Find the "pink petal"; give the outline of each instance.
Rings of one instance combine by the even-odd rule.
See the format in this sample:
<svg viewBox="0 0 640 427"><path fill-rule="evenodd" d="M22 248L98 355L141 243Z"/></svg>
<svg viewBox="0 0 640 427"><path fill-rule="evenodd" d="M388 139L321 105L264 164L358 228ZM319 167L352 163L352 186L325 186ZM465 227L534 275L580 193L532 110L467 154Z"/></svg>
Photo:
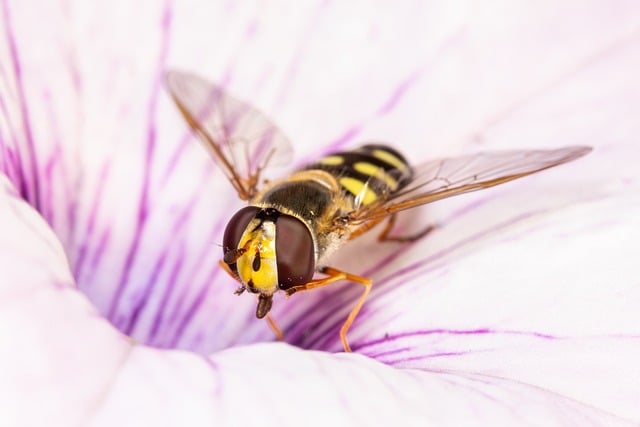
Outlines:
<svg viewBox="0 0 640 427"><path fill-rule="evenodd" d="M574 2L549 7L495 2L475 8L450 2L417 3L414 7L362 8L347 3L300 6L288 10L216 3L208 10L181 4L37 4L2 3L0 156L2 177L0 263L8 279L0 284L3 349L0 355L0 420L4 424L176 424L247 423L264 417L264 424L309 422L361 423L435 420L436 424L622 424L640 420L635 398L639 381L633 252L638 233L637 180L633 174L638 132L638 14L632 2ZM371 246L375 235L355 243L338 262L353 272L371 274L378 285L350 334L355 349L378 359L302 351L283 345L252 345L207 356L133 346L97 313L142 342L209 353L232 345L274 339L264 324L253 319L254 301L233 297L234 285L217 268L219 234L236 203L226 184L191 140L160 84L166 63L197 71L224 84L270 113L298 145L301 160L369 138L389 140L416 160L468 150L588 144L597 151L579 162L485 194L441 203L404 219L403 227L431 221L441 226L431 237L411 246ZM276 315L292 344L326 350L340 350L337 332L359 290L347 285L277 302ZM38 209L54 233L19 196ZM73 288L75 281L97 309ZM374 248L364 264L361 254Z"/></svg>
<svg viewBox="0 0 640 427"><path fill-rule="evenodd" d="M623 419L601 410L538 388L494 376L469 373L424 373L413 370L397 370L358 355L331 355L326 353L303 351L283 345L265 344L221 352L209 360L195 360L193 355L174 352L146 354L139 352L112 386L113 392L95 416L95 424L108 426L123 423L139 424L240 425L293 425L300 424L323 425L387 425L398 423L409 425L435 424L456 426L472 423L486 425L530 424L535 425L568 425L575 423L630 425Z"/></svg>
<svg viewBox="0 0 640 427"><path fill-rule="evenodd" d="M94 407L100 404L108 384L124 362L130 349L128 340L115 331L107 321L100 317L86 298L76 290L60 243L37 213L18 197L5 177L0 182L0 267L3 273L0 285L0 336L3 350L0 354L0 376L2 383L0 390L0 423L6 425L36 425L36 419L40 424L61 425L65 419L67 425L81 424L89 417Z"/></svg>

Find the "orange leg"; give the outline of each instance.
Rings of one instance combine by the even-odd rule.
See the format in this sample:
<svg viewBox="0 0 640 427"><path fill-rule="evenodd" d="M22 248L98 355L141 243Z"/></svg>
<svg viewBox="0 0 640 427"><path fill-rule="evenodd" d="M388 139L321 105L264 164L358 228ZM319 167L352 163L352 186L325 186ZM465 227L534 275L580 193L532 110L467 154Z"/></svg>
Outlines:
<svg viewBox="0 0 640 427"><path fill-rule="evenodd" d="M222 260L219 261L219 266L232 278L237 281L240 282L240 280L238 276L231 270L227 263ZM242 286L234 292L238 295L242 294L245 291L244 286Z"/></svg>
<svg viewBox="0 0 640 427"><path fill-rule="evenodd" d="M282 331L277 324L271 315L268 312L265 318L268 325L274 334L278 341L283 341L284 337ZM239 282L239 279L235 273L229 268L228 264L221 260L219 262L220 267L230 275L234 279ZM244 292L245 288L242 286L235 291L238 296Z"/></svg>
<svg viewBox="0 0 640 427"><path fill-rule="evenodd" d="M379 242L412 242L421 239L435 229L435 226L431 225L427 226L422 230L412 235L406 236L389 236L392 230L396 220L396 215L392 213L388 218L387 224L378 237Z"/></svg>
<svg viewBox="0 0 640 427"><path fill-rule="evenodd" d="M386 217L382 217L380 218L371 220L368 222L366 222L352 232L350 233L349 238L351 240L363 234L368 231L382 221Z"/></svg>
<svg viewBox="0 0 640 427"><path fill-rule="evenodd" d="M364 285L365 289L340 330L340 336L345 352L351 352L347 337L347 333L364 303L372 287L372 281L369 279L343 272L339 270L329 267L324 267L321 272L328 275L328 277L311 281L303 285L293 287L285 291L288 296L292 295L297 292L302 291L309 290L325 286L340 280L347 280Z"/></svg>
<svg viewBox="0 0 640 427"><path fill-rule="evenodd" d="M219 260L219 266L231 277L237 281L239 280L238 276L231 270L227 263L226 264L223 260Z"/></svg>
<svg viewBox="0 0 640 427"><path fill-rule="evenodd" d="M386 218L389 218L384 228L378 237L379 242L412 242L421 239L435 229L435 226L429 225L417 233L407 236L390 236L390 234L396 221L396 214L391 214L390 216L378 218L365 223L358 228L357 228L349 235L349 239L351 240L363 234L380 223Z"/></svg>
<svg viewBox="0 0 640 427"><path fill-rule="evenodd" d="M282 341L284 340L284 336L282 331L277 324L269 312L265 317L265 319L268 325L274 334L275 336L277 341Z"/></svg>

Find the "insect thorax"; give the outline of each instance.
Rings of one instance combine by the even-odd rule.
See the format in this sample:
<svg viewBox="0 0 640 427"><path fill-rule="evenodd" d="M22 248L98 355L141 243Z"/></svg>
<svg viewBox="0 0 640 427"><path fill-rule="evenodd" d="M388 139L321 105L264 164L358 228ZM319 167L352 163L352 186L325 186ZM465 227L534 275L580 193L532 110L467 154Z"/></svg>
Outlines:
<svg viewBox="0 0 640 427"><path fill-rule="evenodd" d="M272 207L283 213L296 217L306 224L314 239L317 260L321 259L339 237L339 231L333 232L335 218L345 214L353 209L352 200L344 197L342 189L335 179L328 173L321 171L298 171L283 180L272 184L255 199L254 204L263 207Z"/></svg>
<svg viewBox="0 0 640 427"><path fill-rule="evenodd" d="M367 145L354 150L331 154L279 181L272 183L251 202L262 207L271 207L302 220L308 227L313 237L316 248L316 257L319 261L341 245L344 231L336 223L336 218L343 217L361 206L371 203L404 187L412 179L412 170L403 156L390 147L379 145Z"/></svg>

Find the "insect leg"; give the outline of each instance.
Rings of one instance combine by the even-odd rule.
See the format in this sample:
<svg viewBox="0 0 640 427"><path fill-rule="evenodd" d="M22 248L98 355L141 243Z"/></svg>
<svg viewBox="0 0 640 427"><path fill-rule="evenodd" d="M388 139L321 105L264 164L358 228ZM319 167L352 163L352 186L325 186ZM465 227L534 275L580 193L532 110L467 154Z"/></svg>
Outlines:
<svg viewBox="0 0 640 427"><path fill-rule="evenodd" d="M284 336L282 331L277 324L273 318L270 313L267 313L265 317L267 323L272 331L276 337L277 342L278 341L282 341L284 340Z"/></svg>
<svg viewBox="0 0 640 427"><path fill-rule="evenodd" d="M271 315L268 312L265 318L267 323L279 342L284 340L284 336L281 330ZM237 281L239 280L236 274L229 268L228 264L221 260L219 262L220 267L225 271L234 279ZM245 287L241 285L235 292L235 294L240 295L245 291Z"/></svg>
<svg viewBox="0 0 640 427"><path fill-rule="evenodd" d="M328 276L321 279L313 280L303 285L296 286L285 291L288 297L296 292L313 289L325 286L340 280L347 280L364 285L365 289L353 308L340 330L340 336L345 352L352 352L347 337L347 333L349 329L363 305L372 287L372 280L354 275L329 267L325 267L320 271Z"/></svg>
<svg viewBox="0 0 640 427"><path fill-rule="evenodd" d="M434 227L436 226L430 225L421 230L417 233L411 235L405 236L389 236L392 230L396 220L396 214L391 214L388 218L387 224L378 237L379 242L412 242L420 239L427 235L436 228Z"/></svg>
<svg viewBox="0 0 640 427"><path fill-rule="evenodd" d="M350 233L349 238L351 240L361 235L369 230L375 226L379 223L385 218L383 217L379 218L373 219L363 224Z"/></svg>
<svg viewBox="0 0 640 427"><path fill-rule="evenodd" d="M230 277L237 281L239 281L239 279L237 275L232 271L227 263L222 260L219 260L218 264Z"/></svg>
<svg viewBox="0 0 640 427"><path fill-rule="evenodd" d="M236 274L232 271L227 263L220 259L219 264L219 265L230 277L239 282L240 280ZM234 293L238 295L242 294L246 289L244 286L240 286Z"/></svg>

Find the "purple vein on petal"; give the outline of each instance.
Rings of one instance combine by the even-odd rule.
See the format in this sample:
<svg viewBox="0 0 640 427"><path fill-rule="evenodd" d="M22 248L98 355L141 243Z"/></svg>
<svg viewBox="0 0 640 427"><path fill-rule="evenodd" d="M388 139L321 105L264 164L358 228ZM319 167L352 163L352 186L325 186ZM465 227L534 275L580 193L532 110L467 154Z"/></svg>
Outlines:
<svg viewBox="0 0 640 427"><path fill-rule="evenodd" d="M467 390L469 390L491 402L503 405L505 404L504 400L497 398L489 392L495 385L495 379L491 381L485 378L472 377L475 375L468 373L457 375L457 372L452 375L455 375L457 382L450 377L449 382L452 385L458 387L462 386ZM451 375L452 373L443 369L422 369L423 371L427 371L444 375ZM473 381L473 383L459 384L460 377L462 377L468 381Z"/></svg>
<svg viewBox="0 0 640 427"><path fill-rule="evenodd" d="M53 187L55 181L53 178L54 170L62 156L62 150L60 146L56 144L53 152L45 162L43 171L45 182L49 183L50 186ZM53 188L50 188L45 192L40 212L44 219L51 225L53 225L55 220L54 214L55 210L53 204L53 196L55 192Z"/></svg>
<svg viewBox="0 0 640 427"><path fill-rule="evenodd" d="M147 278L146 282L137 290L136 299L131 310L127 315L126 319L121 320L127 323L116 325L118 329L124 333L130 335L137 321L143 307L148 300L153 288L156 283L161 272L165 264L168 254L168 248L165 248L157 258L151 270L151 274Z"/></svg>
<svg viewBox="0 0 640 427"><path fill-rule="evenodd" d="M473 132L473 137L468 138L477 141L482 139L478 137L489 130L489 129L502 122L537 99L549 93L553 90L572 80L576 76L618 51L636 43L640 35L640 29L636 29L633 33L615 41L610 44L590 53L579 59L574 63L551 78L514 101L505 108L497 112L484 123L477 131Z"/></svg>
<svg viewBox="0 0 640 427"><path fill-rule="evenodd" d="M378 353L372 352L361 352L362 345L357 348L351 349L355 352L358 352L374 359L380 360L382 358L386 356L390 356L408 352L414 348L412 347L400 347L382 351Z"/></svg>
<svg viewBox="0 0 640 427"><path fill-rule="evenodd" d="M180 235L182 230L187 223L193 212L199 196L202 192L203 188L206 184L208 178L212 172L212 168L207 168L200 182L200 186L195 189L189 200L185 205L172 226L169 235L169 240L165 247L170 248L174 243L174 236ZM165 310L168 299L174 288L177 281L177 277L182 269L173 267L161 304L156 309L156 313L153 330L149 335L149 343L154 337L161 319L161 313ZM184 259L184 244L181 240L179 244L178 259L178 267L182 266ZM146 298L139 301L134 313L143 308L147 301ZM167 249L161 253L160 258L163 258L163 265ZM197 271L201 263L197 262L193 272ZM135 318L130 323L130 328L134 328ZM153 286L155 279L148 285Z"/></svg>
<svg viewBox="0 0 640 427"><path fill-rule="evenodd" d="M358 344L357 348L360 350L378 345L405 339L406 338L437 335L468 335L472 336L485 335L510 335L525 336L547 340L560 339L565 337L532 331L512 330L504 330L488 328L462 329L453 329L437 328L435 329L417 330L393 334L389 334L383 337L371 340Z"/></svg>
<svg viewBox="0 0 640 427"><path fill-rule="evenodd" d="M0 130L6 130L8 140L4 139L2 134L0 131L0 158L2 162L2 171L10 178L13 183L17 182L18 175L16 171L18 167L14 161L14 157L11 153L9 146L9 139L13 146L17 146L16 132L10 120L10 116L6 105L4 101L4 96L0 96L0 111L5 118L4 123L6 124L6 128L0 128Z"/></svg>
<svg viewBox="0 0 640 427"><path fill-rule="evenodd" d="M389 282L401 276L412 273L419 273L418 270L425 266L431 264L436 260L441 259L462 248L467 245L475 242L489 236L498 231L509 227L518 223L546 212L546 210L541 210L526 212L515 216L493 226L480 231L466 238L462 239L456 243L441 251L424 258L401 269L390 275L379 280L378 283L384 283Z"/></svg>
<svg viewBox="0 0 640 427"><path fill-rule="evenodd" d="M189 304L182 315L179 316L183 309L187 295L184 293L179 297L168 318L169 323L176 323L177 319L177 325L169 341L169 346L174 347L180 339L185 329L198 311L199 307L204 301L204 297L221 270L218 265L214 262L211 270L204 280L201 285L195 287L199 290L194 298ZM212 239L220 235L227 222L227 218L220 217L213 226L211 230L207 235ZM206 256L211 253L207 249L207 247L203 247L196 264L199 268L205 260ZM187 283L191 283L198 270L194 269L191 274L187 279Z"/></svg>
<svg viewBox="0 0 640 427"><path fill-rule="evenodd" d="M495 194L478 198L465 205L460 208L455 210L444 219L440 221L436 227L436 230L445 226L452 221L460 218L473 212L474 210L495 198L497 193L492 193ZM371 277L375 275L397 259L401 257L404 253L413 249L414 244L410 243L404 243L400 248L378 262L370 269L362 273L366 277Z"/></svg>
<svg viewBox="0 0 640 427"><path fill-rule="evenodd" d="M405 281L410 281L416 277L424 274L422 267L429 265L428 270L433 271L436 267L434 261L442 258L472 242L481 237L484 233L479 234L463 240L453 245L439 253L432 255L406 267L398 270L390 275L381 279L375 280L379 287L374 297L379 298L388 294L394 290L395 286L384 286L389 282L398 281L398 286L402 286L400 282L402 275ZM330 324L326 326L324 333L324 339L321 340L322 333L313 341L306 345L323 348L331 343L334 339L333 333L345 320L338 318ZM352 304L349 299L340 298L344 293L344 291L332 296L337 302L331 312L338 312ZM364 321L367 315L373 315L375 312L365 306L360 313L360 320ZM357 344L352 345L357 346Z"/></svg>
<svg viewBox="0 0 640 427"><path fill-rule="evenodd" d="M413 278L425 274L424 267L428 266L432 267L434 262L447 256L469 244L479 240L500 230L546 211L542 210L518 215L494 226L487 228L459 241L436 253L430 255L405 267L401 268L387 276L376 280L371 297L379 298L393 291L396 286L387 286L388 283L404 281L409 281ZM323 319L318 320L311 328L316 328L324 323L323 331L311 340L305 343L305 347L324 348L334 341L337 336L336 329L344 322L344 318L337 318L329 324ZM353 304L353 300L344 298L344 292L337 292L328 298L323 305L327 307L327 311L331 313L341 312L344 308ZM362 321L365 317L368 311L366 303L359 316ZM293 324L300 323L294 321Z"/></svg>
<svg viewBox="0 0 640 427"><path fill-rule="evenodd" d="M215 387L212 398L215 399L221 399L221 392L223 388L221 382L220 367L212 360L207 356L201 356L201 358L210 369L214 375L214 381Z"/></svg>
<svg viewBox="0 0 640 427"><path fill-rule="evenodd" d="M380 108L377 112L375 116L377 118L386 115L394 109L414 83L418 80L421 75L421 70L416 70L400 83L394 90L391 95L388 99Z"/></svg>
<svg viewBox="0 0 640 427"><path fill-rule="evenodd" d="M187 310L185 315L180 316L180 321L173 337L172 342L176 342L180 337L184 329L190 321L192 316L195 314L209 286L217 276L220 270L216 263L212 263L213 267L210 273L203 283L199 288L198 296L192 302ZM221 217L215 223L210 231L207 235L213 238L221 235L223 229L227 223L227 218ZM170 323L174 323L183 306L186 295L182 294L171 311L168 319ZM211 254L208 247L204 246L198 255L196 265L199 266L205 262L205 258ZM187 283L191 283L197 271L195 268L187 279Z"/></svg>
<svg viewBox="0 0 640 427"><path fill-rule="evenodd" d="M183 331L199 307L200 300L204 295L215 278L220 269L215 266L206 277L203 284L195 287L200 290L194 300L183 313L183 307L187 297L186 292L180 293L170 310L167 306L169 300L169 296L173 293L173 286L167 290L167 300L163 304L163 308L161 312L159 311L154 321L154 328L150 333L149 340L155 342L157 338L158 331L163 330L171 325L176 325L173 332L166 342L176 343L179 339ZM209 252L205 249L203 249L196 264L199 268L193 268L183 282L188 284L192 283L194 277L201 267L205 257ZM167 338L168 334L165 330L162 338ZM169 314L165 315L168 310Z"/></svg>
<svg viewBox="0 0 640 427"><path fill-rule="evenodd" d="M402 245L396 250L376 263L373 267L366 271L360 274L365 277L372 277L394 261L402 257L404 253L413 250L413 244L407 243ZM460 208L455 210L446 218L439 222L438 227L442 227L451 221L472 213L475 209L493 199L496 196L480 197L474 200ZM337 292L333 295L326 298L323 303L328 306L340 304L344 299L345 294L348 290ZM295 343L299 336L299 334L292 331L286 330L287 337L298 337L293 339ZM315 330L325 320L321 318L310 327ZM433 264L431 270L440 269L444 264ZM295 320L292 325L300 326L303 323ZM381 284L376 279L374 288L378 288ZM342 250L349 250L348 247Z"/></svg>
<svg viewBox="0 0 640 427"><path fill-rule="evenodd" d="M83 77L78 65L76 52L73 45L71 48L65 52L65 64L69 74L71 78L72 86L77 96L82 93L84 85L83 81ZM71 17L72 13L68 10L65 10L64 13L67 19L70 21L74 18Z"/></svg>
<svg viewBox="0 0 640 427"><path fill-rule="evenodd" d="M7 164L7 168L2 170L10 180L16 187L21 195L23 192L22 184L26 181L20 166L21 162L17 146L13 140L15 149L5 143L0 134L0 144L2 147L2 152L3 162Z"/></svg>
<svg viewBox="0 0 640 427"><path fill-rule="evenodd" d="M275 102L275 106L283 106L286 102L288 94L291 93L291 86L295 84L296 77L298 68L303 59L305 54L309 51L308 45L312 38L313 33L317 31L319 23L327 3L321 2L317 4L316 10L311 15L311 21L304 25L303 33L297 38L298 42L291 58L285 71L281 86Z"/></svg>
<svg viewBox="0 0 640 427"><path fill-rule="evenodd" d="M49 186L44 193L45 201L43 201L42 214L51 226L55 228L57 233L61 233L63 230L70 234L66 236L67 240L72 237L72 230L75 224L75 218L77 206L77 199L65 200L68 204L66 211L66 217L61 219L66 221L63 227L55 227L55 223L54 212L56 211L52 197L56 194L53 186L57 183L61 185L62 189L61 193L67 195L75 194L69 175L68 170L62 163L64 150L61 134L51 101L51 95L48 90L43 94L44 104L46 108L48 122L49 134L52 140L53 152L45 163L44 172L45 181ZM54 179L54 173L59 173L59 179ZM45 208L47 211L45 215Z"/></svg>
<svg viewBox="0 0 640 427"><path fill-rule="evenodd" d="M191 140L196 138L192 131L189 128L180 139L178 143L176 148L172 154L168 162L165 170L162 174L160 181L161 188L165 186L168 182L170 177L173 176L173 170L177 167L179 160L183 155L184 151L191 142ZM176 108L176 115L178 115L178 111Z"/></svg>
<svg viewBox="0 0 640 427"><path fill-rule="evenodd" d="M14 176L8 170L8 157L6 151L4 140L2 136L2 133L0 131L0 160L3 164L0 164L0 172L1 172L7 176L8 176L10 181L13 182L12 176Z"/></svg>
<svg viewBox="0 0 640 427"><path fill-rule="evenodd" d="M164 311L170 296L172 295L177 279L185 260L185 246L183 241L178 246L178 251L172 267L164 290L163 290L161 298L155 311L155 315L151 325L151 328L148 334L148 342L152 343L159 329Z"/></svg>
<svg viewBox="0 0 640 427"><path fill-rule="evenodd" d="M93 199L90 205L91 206L84 232L80 235L85 236L93 236L98 212L100 212L104 187L110 172L110 168L111 164L107 162L102 166L98 175L98 180L97 187L93 192ZM89 239L85 238L82 241L78 249L77 256L73 265L73 269L74 277L79 278L79 275L83 268L85 259L87 255ZM91 267L95 267L94 263Z"/></svg>
<svg viewBox="0 0 640 427"><path fill-rule="evenodd" d="M169 36L171 24L171 2L166 2L161 24L162 30L160 53L158 59L158 64L151 90L148 106L146 159L144 163L142 191L137 211L137 220L134 230L131 244L126 256L123 268L107 313L108 319L114 320L116 309L128 281L130 272L136 257L146 223L149 206L149 189L156 142L156 115L160 90L162 86L164 65L167 57L169 45Z"/></svg>
<svg viewBox="0 0 640 427"><path fill-rule="evenodd" d="M485 352L489 350L470 350L468 351L461 351L441 352L429 353L411 356L402 358L390 359L384 359L383 362L389 365L394 365L399 363L403 363L415 361L422 361L428 359L441 358L445 357L458 356L465 356L471 354L476 354L480 352ZM376 360L383 361L378 359Z"/></svg>
<svg viewBox="0 0 640 427"><path fill-rule="evenodd" d="M188 325L195 316L204 300L207 292L209 291L211 283L213 283L221 270L218 266L212 268L210 274L205 278L204 282L199 291L190 304L185 310L183 315L178 319L180 320L169 342L169 347L176 347Z"/></svg>
<svg viewBox="0 0 640 427"><path fill-rule="evenodd" d="M174 244L175 236L179 236L194 211L194 207L198 201L198 197L201 193L213 168L207 168L200 182L200 186L193 192L189 200L185 205L173 224L171 228L171 233L169 233L169 238L159 256L156 261L156 265L160 270L164 264L169 250ZM148 293L155 284L158 272L154 268L152 276L154 276L144 287L144 291L145 297L138 300L132 312L132 318L129 318L129 325L124 333L130 333L136 323L140 310L143 309L147 302ZM172 275L167 286L172 289L174 285L173 281L177 280L176 275ZM182 241L179 246L182 247L179 258L183 258L184 244ZM156 309L160 311L165 307L160 306ZM174 273L177 275L180 271L179 269ZM179 264L182 265L182 259Z"/></svg>
<svg viewBox="0 0 640 427"><path fill-rule="evenodd" d="M324 316L318 316L316 320L309 325L307 320L307 324L303 321L308 315L302 312L299 317L290 322L294 328L288 328L283 331L291 342L297 342L304 337L306 329L315 330L326 324L328 319ZM334 313L346 303L352 304L352 299L351 294L353 287L345 287L335 291L334 293L327 295L323 301L323 306L333 307L326 312ZM383 268L383 265L389 264L394 260L401 258L403 254L412 248L413 244L404 244L370 269L360 274L364 277L372 277L374 273ZM328 342L335 338L332 334L332 327L328 327L326 337ZM374 280L374 290L380 286L379 280ZM365 305L359 315L359 317L368 312ZM344 322L344 318L334 324L334 326L341 322ZM313 344L306 343L305 346ZM342 250L349 250L347 247ZM345 298L348 294L349 298Z"/></svg>
<svg viewBox="0 0 640 427"><path fill-rule="evenodd" d="M179 295L176 302L171 309L169 314L160 318L158 322L160 324L166 321L170 325L176 325L172 334L167 340L168 345L172 347L178 342L184 330L197 311L202 299L206 293L210 285L215 279L220 269L216 266L211 269L205 279L201 286L195 286L199 290L193 300L185 310L184 306L187 297L186 292ZM198 258L197 265L201 265L209 251L203 250ZM191 283L196 274L197 270L193 269L190 275L186 277L185 283ZM150 337L155 340L155 334Z"/></svg>
<svg viewBox="0 0 640 427"><path fill-rule="evenodd" d="M339 150L350 141L356 137L362 130L364 125L361 123L352 126L347 129L339 136L328 144L322 148L321 154L314 154L313 157L316 158L328 153ZM311 159L305 160L305 164L310 162L314 159L309 158Z"/></svg>
<svg viewBox="0 0 640 427"><path fill-rule="evenodd" d="M167 289L166 299L158 308L154 322L153 330L149 335L149 343L155 340L157 332L161 329L160 326L165 319L174 320L181 308L183 303L184 293L179 296L176 304L172 307L171 312L168 316L161 315L169 310L166 306L178 280L176 275L171 282ZM207 182L207 178L211 175L213 168L207 168L203 177L200 181L201 185L194 191L189 201L172 228L171 236L175 236L188 222L188 220L194 211L193 207L197 202L198 198ZM208 246L204 245L200 251L193 267L187 274L184 283L191 283L194 277L201 269L206 257L209 253ZM211 233L207 234L213 238L219 236L226 221L224 218L220 218L214 225Z"/></svg>
<svg viewBox="0 0 640 427"><path fill-rule="evenodd" d="M9 9L7 0L2 0L2 6L6 38L8 42L10 54L12 60L13 70L17 84L18 103L19 103L22 116L23 129L27 144L26 148L28 157L30 161L31 172L32 176L30 181L32 187L30 190L25 179L21 180L19 187L22 195L35 209L39 210L40 204L40 196L37 161L33 137L31 130L29 110L27 104L26 96L22 79L22 70L16 44L16 39L13 32ZM26 165L22 165L22 169L26 169ZM22 175L24 178L24 171Z"/></svg>
<svg viewBox="0 0 640 427"><path fill-rule="evenodd" d="M232 79L238 58L246 45L255 38L258 30L260 21L259 17L255 17L250 19L245 27L242 38L233 51L236 54L227 60L227 65L222 74L217 84L222 87L229 85Z"/></svg>
<svg viewBox="0 0 640 427"><path fill-rule="evenodd" d="M362 119L357 123L344 130L341 134L329 143L325 145L318 151L297 162L298 166L307 164L322 156L332 152L340 150L357 136L369 122L391 111L398 103L404 95L409 87L417 78L419 73L413 72L410 77L404 80L393 90L389 96L376 111L375 113Z"/></svg>
<svg viewBox="0 0 640 427"><path fill-rule="evenodd" d="M109 228L105 228L100 234L98 240L98 244L90 260L90 266L89 277L86 283L91 283L93 274L97 271L97 267L108 244L110 240L111 233Z"/></svg>
<svg viewBox="0 0 640 427"><path fill-rule="evenodd" d="M18 187L24 180L20 167L20 163L19 156L15 154L11 147L13 147L17 150L19 146L16 131L10 119L10 115L5 100L6 96L0 96L0 110L5 119L4 122L6 128L0 128L0 130L7 130L6 139L0 132L0 145L2 165L2 170L12 183ZM4 82L5 87L11 86L5 71L0 62L0 76Z"/></svg>
<svg viewBox="0 0 640 427"><path fill-rule="evenodd" d="M299 164L303 165L309 163L319 157L330 152L340 150L363 130L367 124L380 118L392 112L401 101L414 84L416 83L428 73L431 65L435 59L448 52L453 44L458 42L465 34L464 27L453 32L438 48L432 58L426 60L418 67L411 72L403 79L395 87L388 96L374 112L364 117L355 124L349 127L344 131L335 139L318 151L303 159Z"/></svg>
<svg viewBox="0 0 640 427"><path fill-rule="evenodd" d="M422 371L434 373L439 375L439 379L454 387L462 387L466 390L471 391L491 402L498 403L503 406L506 404L486 391L492 388L486 386L495 386L495 381L489 381L485 378L481 379L473 376L477 375L472 373L453 372L447 371L449 370L422 368ZM467 380L463 385L460 380Z"/></svg>
<svg viewBox="0 0 640 427"><path fill-rule="evenodd" d="M192 139L197 138L191 129L189 127L181 138L180 138L176 148L172 154L165 170L162 174L160 183L163 187L172 175L173 172L183 154L185 149L192 143ZM244 33L245 36L242 41L239 47L233 50L238 53L243 45L252 39L258 28L258 20L254 19L249 22ZM230 83L235 65L235 60L230 59L222 77L215 83L223 88ZM176 115L179 115L178 109L176 108Z"/></svg>

